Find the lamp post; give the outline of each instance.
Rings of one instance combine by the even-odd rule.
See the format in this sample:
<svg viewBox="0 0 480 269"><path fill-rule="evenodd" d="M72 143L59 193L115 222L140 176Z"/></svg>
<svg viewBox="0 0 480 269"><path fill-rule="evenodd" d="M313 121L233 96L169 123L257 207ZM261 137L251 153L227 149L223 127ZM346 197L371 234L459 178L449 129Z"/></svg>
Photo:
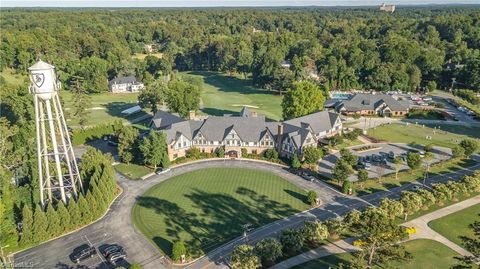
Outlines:
<svg viewBox="0 0 480 269"><path fill-rule="evenodd" d="M76 160L74 154L58 94L60 86L55 75L55 67L40 60L28 69L30 73L29 77L31 82L30 91L34 95L36 135L37 145L38 171L40 190L40 199L43 208L47 203L56 200L60 200L66 204L72 195L76 197L78 192L77 187L83 192L83 188Z"/></svg>

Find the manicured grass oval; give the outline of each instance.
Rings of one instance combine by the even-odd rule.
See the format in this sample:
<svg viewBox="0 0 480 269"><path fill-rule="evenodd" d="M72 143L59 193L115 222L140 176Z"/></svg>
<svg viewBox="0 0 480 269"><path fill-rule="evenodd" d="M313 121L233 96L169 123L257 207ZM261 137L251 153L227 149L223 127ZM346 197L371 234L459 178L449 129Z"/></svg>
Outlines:
<svg viewBox="0 0 480 269"><path fill-rule="evenodd" d="M266 171L238 168L209 168L191 172L174 177L153 187L136 200L137 202L133 209L132 215L135 226L164 253L170 254L172 245L175 241L182 240L192 250L195 257L243 234L243 225L248 223L255 227L289 216L301 211L308 209L305 199L305 192L297 186L274 174Z"/></svg>

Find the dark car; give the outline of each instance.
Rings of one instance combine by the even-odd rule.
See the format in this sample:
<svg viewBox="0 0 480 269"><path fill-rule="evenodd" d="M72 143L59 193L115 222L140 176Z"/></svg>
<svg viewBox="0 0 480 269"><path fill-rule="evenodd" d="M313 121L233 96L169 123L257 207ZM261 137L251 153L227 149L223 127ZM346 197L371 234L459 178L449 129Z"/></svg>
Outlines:
<svg viewBox="0 0 480 269"><path fill-rule="evenodd" d="M365 158L365 162L371 162L373 158L371 157L373 156L367 155Z"/></svg>
<svg viewBox="0 0 480 269"><path fill-rule="evenodd" d="M76 248L71 255L71 258L72 262L76 263L80 263L82 261L90 258L96 255L97 253L96 247L85 244L81 246Z"/></svg>
<svg viewBox="0 0 480 269"><path fill-rule="evenodd" d="M395 153L393 151L389 151L388 156L388 158L392 160L395 159Z"/></svg>
<svg viewBox="0 0 480 269"><path fill-rule="evenodd" d="M107 260L112 264L114 265L119 261L125 259L127 257L126 252L122 250L120 251L114 252L109 255Z"/></svg>
<svg viewBox="0 0 480 269"><path fill-rule="evenodd" d="M118 252L124 252L123 247L122 247L119 245L113 244L108 246L102 251L102 255L106 258L112 254Z"/></svg>

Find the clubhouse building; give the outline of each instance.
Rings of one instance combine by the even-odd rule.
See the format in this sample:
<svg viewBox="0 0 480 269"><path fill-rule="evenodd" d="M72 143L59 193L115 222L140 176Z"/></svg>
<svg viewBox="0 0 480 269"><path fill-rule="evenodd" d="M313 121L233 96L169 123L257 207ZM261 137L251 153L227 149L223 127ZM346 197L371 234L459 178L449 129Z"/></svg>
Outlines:
<svg viewBox="0 0 480 269"><path fill-rule="evenodd" d="M351 99L347 100L343 100L331 105L337 112L347 115L372 115L392 117L402 117L407 115L409 108L402 104L397 100L390 95L384 94L356 93Z"/></svg>
<svg viewBox="0 0 480 269"><path fill-rule="evenodd" d="M275 148L281 156L291 158L295 152L302 159L304 149L309 146L316 146L323 139L341 132L342 124L339 115L333 112L323 111L314 113L301 117L282 122L266 121L265 116L250 111L245 106L238 115L211 116L201 119L197 119L194 112L190 112L190 119L186 120L176 115L163 111L158 111L154 116L150 124L150 128L163 132L167 135L168 153L171 160L185 156L187 150L193 147L198 148L201 152L213 153L220 147L224 147L225 155L232 158L240 157L244 148L249 154L262 154L266 149Z"/></svg>

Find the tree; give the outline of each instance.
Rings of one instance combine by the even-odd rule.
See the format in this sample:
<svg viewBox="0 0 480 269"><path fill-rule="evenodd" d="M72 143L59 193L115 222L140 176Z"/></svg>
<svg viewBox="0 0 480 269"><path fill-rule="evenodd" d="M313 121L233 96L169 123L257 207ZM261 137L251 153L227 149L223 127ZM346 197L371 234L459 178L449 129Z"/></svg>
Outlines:
<svg viewBox="0 0 480 269"><path fill-rule="evenodd" d="M91 105L91 101L89 96L86 94L88 93L83 87L83 78L79 77L74 77L73 80L71 89L73 94L72 97L72 101L75 105L74 107L73 116L78 119L79 124L83 129L88 121L90 112L88 109Z"/></svg>
<svg viewBox="0 0 480 269"><path fill-rule="evenodd" d="M46 217L44 212L39 205L37 205L33 217L34 220L33 225L33 230L34 242L40 242L44 241L49 238L48 227L48 221Z"/></svg>
<svg viewBox="0 0 480 269"><path fill-rule="evenodd" d="M303 153L304 155L304 159L307 164L314 164L320 159L323 157L323 151L320 149L314 146L309 146L305 148Z"/></svg>
<svg viewBox="0 0 480 269"><path fill-rule="evenodd" d="M338 182L342 182L346 180L353 172L353 170L349 163L342 159L340 159L336 164L333 170L333 176Z"/></svg>
<svg viewBox="0 0 480 269"><path fill-rule="evenodd" d="M254 247L254 252L261 260L263 264L267 265L271 265L279 258L283 255L282 250L282 245L276 239L270 238L260 240Z"/></svg>
<svg viewBox="0 0 480 269"><path fill-rule="evenodd" d="M81 213L76 202L72 199L73 200L70 200L67 206L67 211L69 212L70 220L70 225L69 229L73 229L76 228L82 224L82 218Z"/></svg>
<svg viewBox="0 0 480 269"><path fill-rule="evenodd" d="M302 249L302 248L304 244L305 240L304 236L300 230L288 229L284 229L286 230L283 230L280 237L280 241L283 247L283 250L291 254L295 253Z"/></svg>
<svg viewBox="0 0 480 269"><path fill-rule="evenodd" d="M318 196L316 192L312 190L310 190L307 194L307 200L308 204L311 204L309 205L314 206L317 202Z"/></svg>
<svg viewBox="0 0 480 269"><path fill-rule="evenodd" d="M402 193L402 197L400 201L403 206L404 212L404 220L406 221L408 216L416 212L421 209L422 203L422 199L417 193L409 191L405 191Z"/></svg>
<svg viewBox="0 0 480 269"><path fill-rule="evenodd" d="M400 170L404 164L404 163L403 159L399 156L397 156L397 158L396 156L394 160L395 176L396 181L398 178L398 174Z"/></svg>
<svg viewBox="0 0 480 269"><path fill-rule="evenodd" d="M367 181L369 178L368 171L364 169L362 169L358 171L357 178L358 180L357 183L358 181L363 189L363 183Z"/></svg>
<svg viewBox="0 0 480 269"><path fill-rule="evenodd" d="M325 100L323 93L319 86L309 81L301 81L292 83L292 85L287 91L282 100L282 105L283 117L286 119L297 118L314 112L323 109L323 105Z"/></svg>
<svg viewBox="0 0 480 269"><path fill-rule="evenodd" d="M141 265L137 263L133 263L133 265L132 263L128 269L142 269L142 266Z"/></svg>
<svg viewBox="0 0 480 269"><path fill-rule="evenodd" d="M453 158L457 158L464 157L465 155L465 151L463 147L459 145L455 145L452 149L452 156Z"/></svg>
<svg viewBox="0 0 480 269"><path fill-rule="evenodd" d="M64 204L65 203L58 203L57 208L57 214L59 219L60 225L59 230L59 234L61 234L69 230L71 226L71 220L70 215L67 209ZM75 203L73 199L72 198L72 203Z"/></svg>
<svg viewBox="0 0 480 269"><path fill-rule="evenodd" d="M217 156L217 157L222 158L224 158L225 154L225 150L223 146L218 147L215 151L215 152Z"/></svg>
<svg viewBox="0 0 480 269"><path fill-rule="evenodd" d="M173 244L172 249L172 259L175 261L180 261L182 257L183 256L187 254L187 251L185 246L183 242L181 241L177 241Z"/></svg>
<svg viewBox="0 0 480 269"><path fill-rule="evenodd" d="M322 240L324 240L328 238L329 234L327 226L321 222L317 220L317 221L305 221L301 229L306 241L312 244L317 245L315 244L320 244Z"/></svg>
<svg viewBox="0 0 480 269"><path fill-rule="evenodd" d="M445 184L432 184L433 193L437 202L437 203L441 203L444 201L448 201L452 199L453 197L453 193L451 189Z"/></svg>
<svg viewBox="0 0 480 269"><path fill-rule="evenodd" d="M199 109L200 99L200 94L201 90L199 86L193 84L182 80L173 80L169 82L166 100L165 100L170 111L178 113L185 118L188 116L190 111L195 111Z"/></svg>
<svg viewBox="0 0 480 269"><path fill-rule="evenodd" d="M337 218L330 219L325 222L326 228L327 226L328 232L331 238L333 239L338 239L346 230L348 228L346 224L341 218L337 217Z"/></svg>
<svg viewBox="0 0 480 269"><path fill-rule="evenodd" d="M421 158L419 154L413 152L409 152L407 155L407 164L411 170L413 170L419 168L421 164Z"/></svg>
<svg viewBox="0 0 480 269"><path fill-rule="evenodd" d="M161 164L163 159L165 155L168 155L167 151L166 136L164 132L160 132L150 131L148 135L140 143L139 148L142 153L145 164L146 163L154 166L154 170L156 171L157 165Z"/></svg>
<svg viewBox="0 0 480 269"><path fill-rule="evenodd" d="M469 234L472 234L472 236L461 236L462 244L466 250L473 254L473 256L465 256L461 258L457 258L461 263L451 268L458 269L471 269L475 268L476 261L480 255L480 221L475 221L468 226L473 231Z"/></svg>
<svg viewBox="0 0 480 269"><path fill-rule="evenodd" d="M61 229L62 231L60 220L60 218L55 210L51 204L50 202L47 207L46 215L46 219L48 222L47 233L48 231L48 238L57 236L57 235L61 234Z"/></svg>
<svg viewBox="0 0 480 269"><path fill-rule="evenodd" d="M80 217L81 217L79 225L83 225L88 223L92 221L94 217L94 212L91 212L91 208L86 199L83 195L80 195L80 196L77 203L78 203L78 210L80 213Z"/></svg>
<svg viewBox="0 0 480 269"><path fill-rule="evenodd" d="M473 154L476 153L479 147L479 146L478 142L472 139L465 139L460 142L460 146L464 149L465 155L465 156L469 157Z"/></svg>
<svg viewBox="0 0 480 269"><path fill-rule="evenodd" d="M352 166L356 165L358 161L358 156L354 155L351 151L345 148L342 148L340 151L341 159L346 161L346 162Z"/></svg>
<svg viewBox="0 0 480 269"><path fill-rule="evenodd" d="M434 81L428 81L427 86L427 88L426 86L428 92L432 92L436 90L437 88L437 83Z"/></svg>
<svg viewBox="0 0 480 269"><path fill-rule="evenodd" d="M422 188L422 189L417 190L417 194L421 197L422 201L422 205L424 209L425 209L434 204L435 204L436 200L436 199L432 192Z"/></svg>
<svg viewBox="0 0 480 269"><path fill-rule="evenodd" d="M387 198L384 198L380 203L379 208L385 211L385 212L390 219L395 219L395 217L398 217L403 215L404 213L404 209L402 203L398 201Z"/></svg>
<svg viewBox="0 0 480 269"><path fill-rule="evenodd" d="M292 168L297 169L299 169L301 167L301 163L300 162L297 154L293 154L293 156L291 164Z"/></svg>
<svg viewBox="0 0 480 269"><path fill-rule="evenodd" d="M155 81L155 82L147 86L142 90L138 96L138 103L142 109L149 108L154 115L158 110L158 106L162 104L163 98L167 91L167 87L165 83L161 81Z"/></svg>
<svg viewBox="0 0 480 269"><path fill-rule="evenodd" d="M230 264L234 269L254 269L259 268L261 267L260 258L254 254L253 247L248 245L241 245L236 247L233 251L231 255L231 259Z"/></svg>
<svg viewBox="0 0 480 269"><path fill-rule="evenodd" d="M388 264L396 260L407 260L411 258L408 252L406 252L404 247L398 243L406 238L407 234L404 227L397 225L394 220L390 218L380 209L374 207L370 207L361 213L360 220L351 227L352 231L358 235L362 243L362 250L354 255L365 261L370 269L375 264Z"/></svg>
<svg viewBox="0 0 480 269"><path fill-rule="evenodd" d="M30 208L30 207L25 205L22 209L22 234L20 239L22 244L30 244L28 243L34 242L34 236L33 232L34 224L33 214Z"/></svg>
<svg viewBox="0 0 480 269"><path fill-rule="evenodd" d="M124 128L120 129L117 135L118 137L118 149L119 155L122 159L123 162L129 163L133 160L134 156L135 145L140 132L135 128L131 126L125 126Z"/></svg>

